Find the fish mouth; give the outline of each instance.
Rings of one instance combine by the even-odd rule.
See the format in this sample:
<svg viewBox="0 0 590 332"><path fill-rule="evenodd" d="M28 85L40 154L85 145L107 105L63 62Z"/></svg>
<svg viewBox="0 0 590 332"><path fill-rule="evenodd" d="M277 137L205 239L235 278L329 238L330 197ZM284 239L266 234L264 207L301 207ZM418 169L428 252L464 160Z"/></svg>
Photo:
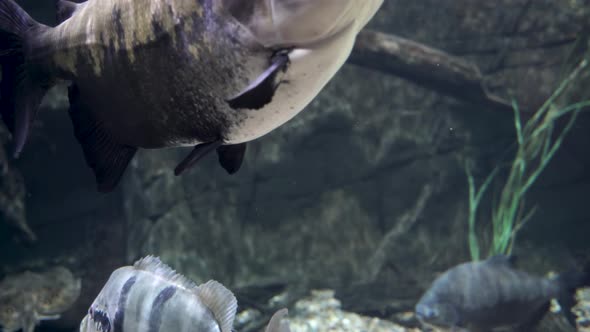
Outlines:
<svg viewBox="0 0 590 332"><path fill-rule="evenodd" d="M431 321L436 317L436 310L435 310L429 306L421 304L418 304L415 309L415 314L417 319L424 322Z"/></svg>
<svg viewBox="0 0 590 332"><path fill-rule="evenodd" d="M85 328L87 325L88 318L89 318L87 314L83 319L80 324L79 331L81 332L86 331Z"/></svg>

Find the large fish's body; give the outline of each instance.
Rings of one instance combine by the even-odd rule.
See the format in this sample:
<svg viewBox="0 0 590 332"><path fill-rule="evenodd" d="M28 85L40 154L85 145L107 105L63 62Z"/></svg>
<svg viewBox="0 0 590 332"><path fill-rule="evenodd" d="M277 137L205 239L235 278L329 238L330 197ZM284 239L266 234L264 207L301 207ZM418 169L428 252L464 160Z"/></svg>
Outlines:
<svg viewBox="0 0 590 332"><path fill-rule="evenodd" d="M242 162L245 143L266 134L292 118L314 98L348 58L357 34L375 13L384 0L101 0L91 0L79 5L59 1L64 22L52 29L35 23L10 0L5 0L0 6L0 29L25 40L24 67L17 62L3 61L3 67L21 65L15 71L24 72L28 81L15 92L9 82L4 85L5 92L16 96L3 112L5 120L14 133L18 152L22 149L34 111L47 88L60 79L74 82L70 92L71 113L76 135L82 145L87 162L94 170L101 190L108 191L114 187L137 149L201 145L184 168L211 150L218 149L221 165L233 174ZM14 17L24 22L29 28L14 25ZM29 97L27 102L20 102L20 92Z"/></svg>
<svg viewBox="0 0 590 332"><path fill-rule="evenodd" d="M575 325L575 320L570 310L574 302L573 297L576 289L590 283L589 273L573 272L561 275L556 278L542 278L514 269L511 256L495 256L483 261L464 263L450 269L437 278L416 305L416 316L426 325L452 329L462 328L472 332L481 331L490 331L496 328L513 328L519 331L531 332L548 310L551 299L558 298L568 319Z"/></svg>
<svg viewBox="0 0 590 332"><path fill-rule="evenodd" d="M237 308L237 302L233 294L218 282L212 281L198 286L186 278L178 274L154 256L148 256L129 266L120 268L113 272L109 279L93 303L80 325L80 332L231 332ZM289 327L280 321L288 313L283 309L275 314L267 329L268 332L289 332Z"/></svg>

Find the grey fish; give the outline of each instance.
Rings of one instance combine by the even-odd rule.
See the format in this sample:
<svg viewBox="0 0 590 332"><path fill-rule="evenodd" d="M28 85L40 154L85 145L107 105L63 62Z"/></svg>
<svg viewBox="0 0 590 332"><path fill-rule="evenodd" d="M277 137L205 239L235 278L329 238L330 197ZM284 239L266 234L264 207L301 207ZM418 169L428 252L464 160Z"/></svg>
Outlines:
<svg viewBox="0 0 590 332"><path fill-rule="evenodd" d="M40 101L50 87L61 81L73 82L69 89L70 113L75 135L82 147L86 161L95 174L98 190L106 192L114 189L137 150L194 145L194 150L174 169L177 176L215 149L221 165L230 175L237 172L243 160L247 142L267 134L299 113L319 92L342 66L350 54L357 35L378 10L384 0L89 0L81 4L58 0L58 14L61 24L53 28L37 23L12 0L1 0L0 5L0 62L3 74L0 107L4 121L13 134L16 156L21 153Z"/></svg>
<svg viewBox="0 0 590 332"><path fill-rule="evenodd" d="M120 268L113 272L105 285L93 303L80 325L80 332L231 332L237 309L237 301L232 292L219 283L212 280L198 286L163 263L156 257L148 256L137 261L134 265ZM268 332L289 332L280 321L287 312L279 311L272 320L273 328Z"/></svg>
<svg viewBox="0 0 590 332"><path fill-rule="evenodd" d="M470 331L490 331L497 328L511 328L517 331L529 332L533 330L549 309L550 301L554 298L558 300L564 313L572 325L575 326L575 317L570 309L575 303L576 289L590 284L590 268L583 271L571 271L552 278L545 278L534 276L514 268L514 256L497 255L479 262L470 262L461 264L448 270L436 279L419 301L415 309L417 318L425 325L454 330L463 329Z"/></svg>

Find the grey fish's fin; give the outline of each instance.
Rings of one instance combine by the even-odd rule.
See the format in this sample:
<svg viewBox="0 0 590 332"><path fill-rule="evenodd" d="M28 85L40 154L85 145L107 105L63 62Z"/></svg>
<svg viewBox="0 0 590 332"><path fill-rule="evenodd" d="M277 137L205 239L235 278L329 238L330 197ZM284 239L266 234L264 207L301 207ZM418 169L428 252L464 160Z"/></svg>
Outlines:
<svg viewBox="0 0 590 332"><path fill-rule="evenodd" d="M45 29L49 28L35 21L18 5L12 0L1 0L0 5L0 64L2 68L2 80L0 84L0 94L2 98L0 102L0 110L3 120L13 137L14 143L14 157L19 156L29 136L29 130L43 98L50 86L50 77L43 77L38 73L32 73L25 57L25 49L28 45L32 36Z"/></svg>
<svg viewBox="0 0 590 332"><path fill-rule="evenodd" d="M75 84L69 87L69 95L70 107L69 114L73 124L75 136L82 147L87 165L94 171L98 191L103 192L110 192L115 189L121 178L125 170L137 151L136 147L129 146L120 144L113 139L107 129L105 129L101 123L94 118L92 112L88 111L81 100L78 87Z"/></svg>
<svg viewBox="0 0 590 332"><path fill-rule="evenodd" d="M287 69L289 61L288 51L282 51L276 53L271 59L271 63L268 69L266 70L243 91L237 95L227 100L230 107L234 109L260 109L272 101L276 90L280 82L276 83L276 77L279 72Z"/></svg>
<svg viewBox="0 0 590 332"><path fill-rule="evenodd" d="M527 332L536 331L536 328L549 310L550 306L550 302L549 301L538 309L529 317L522 323L517 326L514 330L514 332Z"/></svg>
<svg viewBox="0 0 590 332"><path fill-rule="evenodd" d="M237 311L237 301L233 293L217 281L211 280L197 287L197 293L205 305L211 310L219 325L221 332L231 332Z"/></svg>
<svg viewBox="0 0 590 332"><path fill-rule="evenodd" d="M290 332L290 328L287 322L283 320L287 315L288 313L288 309L284 308L280 310L279 310L271 317L270 321L265 330L265 332Z"/></svg>
<svg viewBox="0 0 590 332"><path fill-rule="evenodd" d="M572 311L572 308L577 304L576 293L579 288L588 287L590 286L590 263L588 263L582 271L575 269L562 273L554 280L558 283L559 289L559 293L557 299L561 307L561 310L567 319L573 327L576 327L576 317Z"/></svg>
<svg viewBox="0 0 590 332"><path fill-rule="evenodd" d="M57 22L62 23L68 19L73 16L73 14L83 5L71 1L63 0L57 0L56 3Z"/></svg>
<svg viewBox="0 0 590 332"><path fill-rule="evenodd" d="M240 143L242 144L228 145L222 145L217 148L218 159L221 166L230 174L235 174L240 168L243 162L244 156L246 151L247 143Z"/></svg>
<svg viewBox="0 0 590 332"><path fill-rule="evenodd" d="M181 287L188 289L196 289L198 286L192 281L181 274L178 273L174 270L164 263L157 257L149 255L135 262L133 266L135 269L152 273Z"/></svg>
<svg viewBox="0 0 590 332"><path fill-rule="evenodd" d="M217 141L206 143L200 144L195 146L191 152L175 167L174 174L177 176L181 174L185 171L190 168L205 156L223 144L223 140L215 140Z"/></svg>
<svg viewBox="0 0 590 332"><path fill-rule="evenodd" d="M504 255L498 254L500 255L495 255L490 257L485 260L486 263L491 264L496 264L505 265L509 267L515 267L517 262L517 257L514 255Z"/></svg>

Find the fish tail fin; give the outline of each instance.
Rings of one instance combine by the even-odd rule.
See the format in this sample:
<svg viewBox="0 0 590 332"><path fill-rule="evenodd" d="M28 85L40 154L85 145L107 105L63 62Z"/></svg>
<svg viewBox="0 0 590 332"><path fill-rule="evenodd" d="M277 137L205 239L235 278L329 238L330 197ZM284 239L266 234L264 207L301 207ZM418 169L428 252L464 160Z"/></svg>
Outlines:
<svg viewBox="0 0 590 332"><path fill-rule="evenodd" d="M572 307L576 306L576 293L579 288L588 287L590 286L590 263L585 266L585 268L581 271L577 269L568 271L561 274L557 277L557 281L559 284L560 291L557 299L562 309L562 311L572 326L576 327L576 317L572 311Z"/></svg>
<svg viewBox="0 0 590 332"><path fill-rule="evenodd" d="M4 122L11 133L14 141L14 156L18 157L26 142L31 124L44 95L50 86L49 81L37 76L33 79L27 64L26 53L32 36L47 28L33 19L17 4L12 0L0 0L0 65L2 69L2 79L0 83L0 113Z"/></svg>

